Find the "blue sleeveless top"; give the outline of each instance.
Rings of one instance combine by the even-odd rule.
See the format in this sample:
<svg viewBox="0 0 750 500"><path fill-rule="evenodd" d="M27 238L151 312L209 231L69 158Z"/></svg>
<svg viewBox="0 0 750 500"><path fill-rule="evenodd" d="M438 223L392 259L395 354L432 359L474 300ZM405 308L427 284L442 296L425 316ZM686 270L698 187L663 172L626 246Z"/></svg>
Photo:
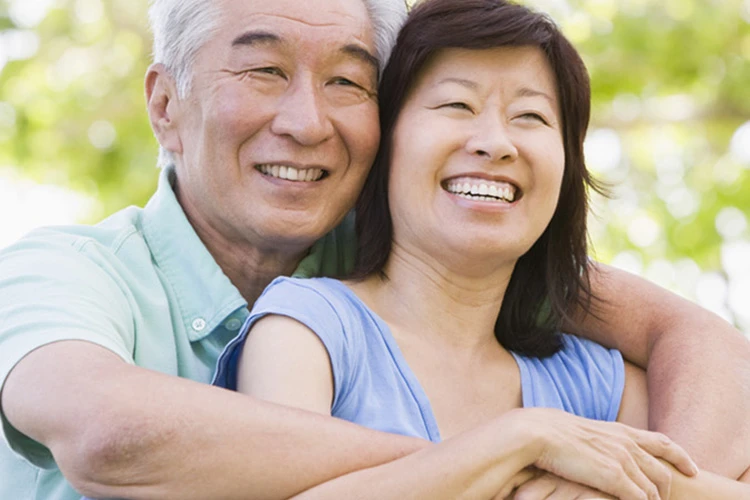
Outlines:
<svg viewBox="0 0 750 500"><path fill-rule="evenodd" d="M307 326L320 338L328 352L333 372L334 393L331 415L374 429L440 442L438 427L427 396L402 355L386 323L371 310L342 282L328 278L301 279L281 277L273 281L258 300L238 336L229 343L220 357L213 384L236 390L237 362L249 329L258 319L270 314L288 316ZM551 357L541 359L514 355L520 369L523 406L556 408L591 419L614 421L617 416L624 386L624 363L619 351L607 349L589 340L563 334L563 349Z"/></svg>

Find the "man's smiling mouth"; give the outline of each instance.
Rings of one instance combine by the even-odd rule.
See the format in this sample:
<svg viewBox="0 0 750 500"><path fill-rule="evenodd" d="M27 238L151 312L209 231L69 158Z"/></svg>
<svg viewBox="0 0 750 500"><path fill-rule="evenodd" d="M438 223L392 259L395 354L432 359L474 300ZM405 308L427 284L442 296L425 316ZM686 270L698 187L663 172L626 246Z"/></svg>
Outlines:
<svg viewBox="0 0 750 500"><path fill-rule="evenodd" d="M308 168L302 169L287 165L271 164L261 164L256 166L256 169L265 175L279 179L300 182L314 182L320 180L325 177L326 173L323 169L317 168Z"/></svg>

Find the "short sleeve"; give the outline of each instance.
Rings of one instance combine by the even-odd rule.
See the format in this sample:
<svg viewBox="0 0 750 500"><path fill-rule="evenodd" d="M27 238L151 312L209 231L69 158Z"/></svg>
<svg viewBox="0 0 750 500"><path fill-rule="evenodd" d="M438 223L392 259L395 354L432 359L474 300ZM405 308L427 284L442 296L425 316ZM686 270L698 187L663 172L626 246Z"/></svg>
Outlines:
<svg viewBox="0 0 750 500"><path fill-rule="evenodd" d="M117 354L131 364L134 339L132 313L121 287L107 269L111 264L100 250L83 244L76 246L73 241L56 241L45 238L29 237L0 252L0 358L0 391L13 367L31 351L48 344L66 340L79 340L95 343ZM3 437L11 448L37 466L48 467L53 465L52 456L46 448L16 431L2 414Z"/></svg>
<svg viewBox="0 0 750 500"><path fill-rule="evenodd" d="M350 378L346 376L351 370L352 353L347 339L348 331L342 318L342 310L346 307L342 301L342 297L327 285L332 280L322 279L303 279L280 277L272 282L257 301L239 333L226 347L219 358L213 384L236 391L237 383L237 371L240 354L248 335L255 322L268 315L279 315L291 318L305 325L319 337L328 352L334 377L334 398L333 405L347 393Z"/></svg>
<svg viewBox="0 0 750 500"><path fill-rule="evenodd" d="M615 421L618 415L624 387L624 361L619 351L606 348L596 343L586 339L564 334L562 338L564 347L550 358L534 358L514 355L518 363L521 375L524 406L557 408L584 417L598 420Z"/></svg>

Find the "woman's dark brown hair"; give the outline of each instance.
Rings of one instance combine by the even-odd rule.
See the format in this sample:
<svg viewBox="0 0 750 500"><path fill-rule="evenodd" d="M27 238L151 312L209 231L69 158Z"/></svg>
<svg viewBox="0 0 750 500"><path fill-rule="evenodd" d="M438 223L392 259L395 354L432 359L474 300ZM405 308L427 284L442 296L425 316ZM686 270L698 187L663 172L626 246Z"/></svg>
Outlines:
<svg viewBox="0 0 750 500"><path fill-rule="evenodd" d="M528 252L519 259L512 275L495 328L496 337L504 347L524 355L549 356L561 347L561 340L557 332L565 321L572 322L571 313L577 306L589 312L592 299L588 271L586 218L588 210L588 187L599 189L584 165L583 144L590 115L590 87L587 71L578 53L549 18L519 5L500 0L426 0L413 9L401 32L380 84L379 95L381 110L382 144L356 207L358 246L357 261L353 277L363 277L376 273L387 279L383 271L392 246L392 220L389 212L388 195L389 170L394 126L405 99L420 71L433 54L445 48L484 49L502 46L537 46L545 54L555 76L560 105L565 156L565 169L558 206L548 227Z"/></svg>

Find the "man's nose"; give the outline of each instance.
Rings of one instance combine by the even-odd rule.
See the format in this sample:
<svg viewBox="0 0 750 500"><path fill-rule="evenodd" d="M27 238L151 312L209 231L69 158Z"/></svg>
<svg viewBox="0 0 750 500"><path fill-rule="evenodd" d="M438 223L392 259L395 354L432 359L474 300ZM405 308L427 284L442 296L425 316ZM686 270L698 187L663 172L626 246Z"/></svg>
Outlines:
<svg viewBox="0 0 750 500"><path fill-rule="evenodd" d="M466 149L470 154L485 157L493 162L502 161L514 161L518 156L518 151L516 147L507 125L499 115L487 113L482 120L477 121L475 129L466 144Z"/></svg>
<svg viewBox="0 0 750 500"><path fill-rule="evenodd" d="M312 82L294 82L277 102L277 108L270 128L275 134L290 137L300 144L307 146L315 145L325 141L333 134L334 129L328 114L328 108L322 97Z"/></svg>

